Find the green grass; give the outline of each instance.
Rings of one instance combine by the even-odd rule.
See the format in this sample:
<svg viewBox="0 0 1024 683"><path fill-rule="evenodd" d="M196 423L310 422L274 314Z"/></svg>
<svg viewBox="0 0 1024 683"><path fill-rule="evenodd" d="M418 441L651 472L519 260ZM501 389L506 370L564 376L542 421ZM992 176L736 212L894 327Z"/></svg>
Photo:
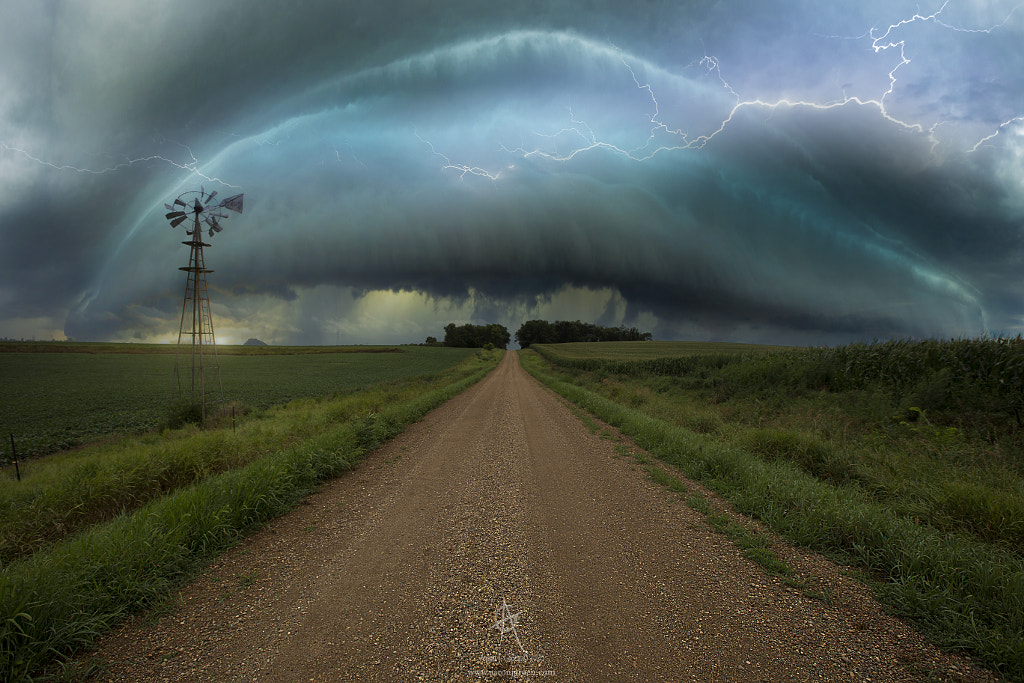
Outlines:
<svg viewBox="0 0 1024 683"><path fill-rule="evenodd" d="M759 356L789 348L785 347L742 344L691 342L613 342L591 343L581 342L562 344L534 344L529 348L563 368L604 373L624 373L634 375L660 375L690 372L697 368L720 368L748 357Z"/></svg>
<svg viewBox="0 0 1024 683"><path fill-rule="evenodd" d="M714 511L701 495L694 493L687 498L687 502L690 507L704 515L711 527L728 538L740 548L746 557L763 568L769 574L786 577L793 573L792 569L770 549L770 540L763 534L752 530Z"/></svg>
<svg viewBox="0 0 1024 683"><path fill-rule="evenodd" d="M685 357L694 355L749 354L757 354L790 348L786 347L731 343L693 342L650 342L609 342L593 343L583 342L559 344L535 344L529 347L547 357L556 357L562 362L580 359L605 359L619 361L662 358Z"/></svg>
<svg viewBox="0 0 1024 683"><path fill-rule="evenodd" d="M739 512L756 517L785 538L863 568L880 598L896 613L911 619L940 645L970 652L987 665L1016 680L1024 680L1024 483L1022 476L1021 435L1011 409L976 426L964 423L962 415L922 409L906 402L917 398L920 381L904 381L903 391L894 390L895 373L876 372L873 379L861 381L838 372L834 360L871 367L865 359L876 356L888 362L904 354L922 378L956 375L940 366L952 356L934 343L920 345L892 344L833 350L798 350L766 354L741 354L721 364L696 361L674 373L657 372L610 358L588 373L571 361L560 367L544 360L559 360L558 355L522 352L524 367L582 408L626 433L641 447L728 498ZM1011 400L986 374L964 374L964 410ZM1013 367L1012 343L988 342L971 348L981 357L986 347L1006 367Z"/></svg>
<svg viewBox="0 0 1024 683"><path fill-rule="evenodd" d="M53 546L9 563L0 574L0 677L11 682L25 679L77 649L90 645L96 637L131 613L161 603L214 556L237 541L248 530L289 509L324 480L348 470L365 454L478 380L495 367L502 352L476 352L457 367L438 373L375 387L365 392L370 411L356 410L342 397L303 401L271 411L271 415L232 436L225 430L206 433L210 439L260 441L267 435L290 431L291 436L273 447L255 449L256 457L246 464L210 475L151 499L139 509L84 528ZM139 440L139 457L146 458L145 448L160 451L163 439L153 434ZM257 579L240 576L238 587Z"/></svg>
<svg viewBox="0 0 1024 683"><path fill-rule="evenodd" d="M403 401L418 392L423 381L428 381L437 373L425 373L409 379L373 383L370 390L297 400L246 416L235 429L201 430L193 426L167 432L117 440L50 456L24 465L22 482L10 478L0 479L0 565L26 556L78 530L130 510L168 492L251 462L264 454L284 449L294 442L311 438L334 424L383 410L389 404ZM330 363L334 357L304 356ZM362 375L363 384L373 378ZM379 373L385 378L394 371ZM260 362L276 360L265 356Z"/></svg>
<svg viewBox="0 0 1024 683"><path fill-rule="evenodd" d="M20 460L80 446L84 443L110 434L135 434L160 426L166 417L171 397L174 360L173 346L159 345L46 343L26 344L6 342L0 345L0 437L0 465L11 458L9 435L13 433ZM471 354L473 350L410 346L406 347L217 347L225 403L257 410L297 399L355 391L370 384L440 371L455 365Z"/></svg>

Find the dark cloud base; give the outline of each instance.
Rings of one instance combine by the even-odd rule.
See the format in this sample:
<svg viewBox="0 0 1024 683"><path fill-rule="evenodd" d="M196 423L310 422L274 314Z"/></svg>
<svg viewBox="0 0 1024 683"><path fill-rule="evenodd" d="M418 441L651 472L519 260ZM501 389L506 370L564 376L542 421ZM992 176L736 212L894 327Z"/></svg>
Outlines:
<svg viewBox="0 0 1024 683"><path fill-rule="evenodd" d="M346 46L316 32L305 53L297 22L262 40L277 47L277 57L264 59L235 41L213 70L254 58L262 71L228 84L218 101L158 114L160 85L183 75L164 65L133 92L138 102L121 110L167 129L184 116L203 146L202 178L157 160L103 175L36 167L42 178L19 203L0 205L3 218L29 227L10 233L1 319L43 315L54 305L71 310L64 331L79 340L148 336L176 329L184 235L165 226L162 203L200 183L246 193L246 213L231 219L208 253L217 306L231 321L279 307L295 342L322 339L338 313L309 293L325 287L359 294L379 291L416 292L507 324L570 289L621 296L623 306L598 306L601 325L654 319L658 338L683 336L785 343L825 343L874 338L977 335L1019 329L1022 203L1015 130L989 120L1008 98L994 86L954 105L951 67L926 51L962 37L933 21L902 25L899 38L915 50L913 61L895 71L900 54L875 50L863 29L897 6L820 14L815 7L757 6L743 22L721 16L715 4L653 6L624 19L611 7L575 26L567 3L531 20L468 10L455 23L375 44L369 37L385 20L371 9L364 17L368 33ZM1001 135L976 149L944 128L897 118L910 110L922 120L956 108L959 118ZM1012 30L969 36L973 68L1003 53ZM197 152L160 138L157 145L187 165ZM1021 78L1001 69L1002 89ZM735 108L741 94L764 100ZM600 39L589 32L595 22L606 26ZM652 33L653 19L671 19Z"/></svg>

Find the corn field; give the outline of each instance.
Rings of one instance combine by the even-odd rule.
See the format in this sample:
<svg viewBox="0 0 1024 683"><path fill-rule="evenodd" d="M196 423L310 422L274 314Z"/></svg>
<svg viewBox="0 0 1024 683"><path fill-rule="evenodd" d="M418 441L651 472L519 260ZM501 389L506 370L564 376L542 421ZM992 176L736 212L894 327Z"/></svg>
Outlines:
<svg viewBox="0 0 1024 683"><path fill-rule="evenodd" d="M940 422L966 427L972 424L998 427L999 431L1021 429L1024 409L1024 337L939 340L899 340L770 352L708 353L659 358L632 359L575 358L560 353L557 345L539 346L535 349L549 361L564 368L633 376L671 375L708 386L720 386L731 395L738 392L822 390L836 392L861 390L888 393L897 407L915 407L928 412Z"/></svg>

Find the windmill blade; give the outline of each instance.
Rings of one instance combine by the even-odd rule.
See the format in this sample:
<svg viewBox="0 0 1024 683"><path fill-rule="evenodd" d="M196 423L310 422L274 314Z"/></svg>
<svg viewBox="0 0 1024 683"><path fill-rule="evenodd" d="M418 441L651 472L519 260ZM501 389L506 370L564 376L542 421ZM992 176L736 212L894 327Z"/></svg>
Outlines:
<svg viewBox="0 0 1024 683"><path fill-rule="evenodd" d="M206 200L207 204L212 203L213 199L218 193L217 191L212 191L206 198Z"/></svg>
<svg viewBox="0 0 1024 683"><path fill-rule="evenodd" d="M182 215L171 220L170 224L172 228L176 227L187 219L186 215L182 214Z"/></svg>
<svg viewBox="0 0 1024 683"><path fill-rule="evenodd" d="M175 209L169 204L165 203L164 205L167 210L170 211L175 211Z"/></svg>
<svg viewBox="0 0 1024 683"><path fill-rule="evenodd" d="M176 218L186 216L185 212L179 211L172 211L164 215L167 220L172 220Z"/></svg>
<svg viewBox="0 0 1024 683"><path fill-rule="evenodd" d="M243 194L238 194L224 199L218 206L218 208L224 208L238 213L242 213L243 207Z"/></svg>
<svg viewBox="0 0 1024 683"><path fill-rule="evenodd" d="M177 206L186 207L186 206L185 202L180 199L180 197L175 199L173 203Z"/></svg>

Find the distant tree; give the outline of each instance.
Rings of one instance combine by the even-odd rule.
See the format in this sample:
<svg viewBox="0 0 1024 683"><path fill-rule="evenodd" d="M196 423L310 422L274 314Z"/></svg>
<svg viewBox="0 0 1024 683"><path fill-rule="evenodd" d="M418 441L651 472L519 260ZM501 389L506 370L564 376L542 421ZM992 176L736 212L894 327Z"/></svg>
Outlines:
<svg viewBox="0 0 1024 683"><path fill-rule="evenodd" d="M450 347L465 348L470 346L468 324L460 327L453 323L449 323L444 329L445 333L443 345Z"/></svg>
<svg viewBox="0 0 1024 683"><path fill-rule="evenodd" d="M511 341L511 336L507 328L502 325L496 324L488 324L481 339L483 342L482 346L488 343L493 344L495 348L505 349Z"/></svg>
<svg viewBox="0 0 1024 683"><path fill-rule="evenodd" d="M522 348L527 348L532 344L556 343L554 327L548 322L543 320L532 320L523 323L515 335L516 340Z"/></svg>
<svg viewBox="0 0 1024 683"><path fill-rule="evenodd" d="M604 327L579 321L558 321L551 323L541 320L532 320L523 324L514 335L521 348L527 348L532 344L615 341L650 341L654 336L649 332L641 332L635 327L629 328L621 327Z"/></svg>
<svg viewBox="0 0 1024 683"><path fill-rule="evenodd" d="M438 341L436 337L428 336L423 344L426 346L441 346L442 344Z"/></svg>
<svg viewBox="0 0 1024 683"><path fill-rule="evenodd" d="M466 348L481 348L489 343L498 348L506 348L511 338L510 334L504 326L496 324L492 324L481 326L469 324L457 326L452 322L444 327L445 332L444 345L449 347Z"/></svg>

